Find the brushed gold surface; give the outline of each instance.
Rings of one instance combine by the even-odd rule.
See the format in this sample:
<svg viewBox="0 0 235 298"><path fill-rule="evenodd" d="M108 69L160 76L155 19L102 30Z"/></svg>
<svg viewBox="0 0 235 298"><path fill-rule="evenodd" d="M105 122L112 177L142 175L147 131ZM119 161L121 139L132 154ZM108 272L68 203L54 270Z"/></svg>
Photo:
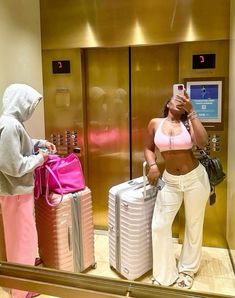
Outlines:
<svg viewBox="0 0 235 298"><path fill-rule="evenodd" d="M138 176L142 174L143 148L145 147L147 134L147 126L151 118L162 117L163 108L168 99L172 96L172 85L174 82L178 82L178 45L165 45L163 46L133 47L131 51L131 75L132 79L131 83L132 89L132 139L133 161L133 176Z"/></svg>
<svg viewBox="0 0 235 298"><path fill-rule="evenodd" d="M213 292L209 293L205 291L202 284L202 289L196 292L177 288L175 287L157 287L149 282L143 282L126 280L100 276L94 276L86 274L77 274L50 269L42 268L38 268L31 266L1 262L0 264L1 270L0 281L0 285L6 288L16 288L51 295L58 297L71 298L75 297L84 298L114 298L125 297L148 298L155 298L170 297L179 298L188 297L221 298L221 292ZM210 275L207 277L213 289L213 282L219 283L215 278L210 280ZM1 297L8 297L8 293L1 292ZM225 279L223 268L221 264L221 274ZM234 295L225 294L223 297L234 297ZM202 281L198 281L199 285L203 283ZM206 276L203 281L207 282ZM231 284L231 294L232 292L232 282Z"/></svg>
<svg viewBox="0 0 235 298"><path fill-rule="evenodd" d="M151 0L146 3L139 0L127 1L104 1L100 3L93 1L73 1L65 5L64 1L49 1L41 0L42 40L43 48L96 47L126 45L146 45L187 41L180 44L179 57L175 57L173 70L168 62L168 54L165 55L163 51L157 63L150 47L138 48L132 48L132 93L133 98L132 105L133 112L132 119L132 136L133 178L141 174L142 145L146 124L153 115L154 108L149 115L140 103L152 104L152 98L159 100L159 106L163 104L163 96L171 93L171 87L166 87L171 81L169 74L175 72L176 77L172 81L177 80L177 71L174 67L179 64L178 70L179 74L178 81L182 80L186 77L228 76L228 65L227 61L228 53L220 41L212 40L228 39L229 17L229 0L205 1L201 0L193 1L186 0L174 1L157 1ZM114 89L123 89L126 97L128 83L127 74L128 70L127 59L119 64L118 59L105 57L91 49L91 53L95 58L88 63L88 73L93 75L85 83L85 88L100 87L99 84L92 86L93 82L99 79L101 83L101 88L105 90L105 95L97 95L103 97L103 110L108 109L114 104L107 101L106 92L109 100L113 97ZM83 138L83 128L84 106L79 110L77 106L71 109L72 115L76 112L78 121L73 120L81 132L81 145L87 142L87 147L82 149L87 151L87 180L94 190L95 202L100 194L105 197L98 185L102 184L101 175L97 178L92 177L95 150L91 150L95 143L91 144L91 135L89 131L94 124L93 117L99 119L105 138L110 134L110 124L100 107L93 110L90 99L92 95L88 93L87 107L88 139ZM216 70L192 70L191 63L191 54L212 51L217 53ZM106 226L107 221L107 203L103 199L94 203L95 221L96 225ZM206 218L206 231L210 231L210 226L212 222L210 213L217 209L221 223L225 226L225 204L217 203L216 207L211 207ZM125 143L115 151L124 163L124 173L122 179L127 179L127 167L129 156L127 145L128 136L125 136ZM61 125L56 117L51 104L46 102L46 125L50 127L52 120L57 128ZM80 72L77 72L77 78L75 73L71 76L72 80L68 83L70 90L77 89L79 96L82 94ZM105 147L104 151L99 158L103 155L102 163L107 167L108 158L114 161L113 149ZM50 80L61 86L69 76L65 75L51 77L47 74L48 78L45 83L50 85ZM116 80L116 85L112 82L114 73L119 73L120 78L125 71L126 80L124 89ZM225 182L217 188L217 196L222 196L221 202L225 202L226 184ZM114 182L119 182L121 178L113 180L110 175L106 175L108 183L102 188L106 190ZM144 63L149 64L149 71L140 77L141 73L146 71L141 69L141 59L147 59ZM63 130L69 120L68 113L61 111L63 122ZM224 228L218 228L218 232L221 236L221 242L224 247ZM224 116L226 116L227 102L227 93L223 102ZM223 123L223 135L226 141L227 125ZM71 96L81 103L76 92L75 96L71 90ZM49 88L49 97L53 99L52 88ZM133 60L139 51L138 58L140 62ZM72 51L75 59L75 53L81 53L76 49ZM224 144L222 151L226 149L228 144ZM96 163L97 170L102 167ZM223 162L225 168L226 156ZM167 75L160 75L166 71ZM154 74L158 80L154 81ZM108 173L112 168L108 166ZM98 218L102 219L99 225ZM149 82L152 87L147 87ZM104 88L101 82L105 82ZM96 214L100 214L97 218L96 222ZM149 63L147 56L150 55ZM194 40L199 42L189 42ZM157 84L161 82L162 86ZM110 57L114 55L110 53Z"/></svg>
<svg viewBox="0 0 235 298"><path fill-rule="evenodd" d="M142 175L142 163L144 159L143 151L146 144L147 134L147 126L151 118L162 117L163 108L166 102L172 95L172 84L178 82L178 45L165 45L161 46L135 47L131 49L131 79L132 93L132 176L137 177ZM178 218L177 215L173 227L173 235L177 238L179 233ZM164 169L164 163L158 151L157 154L157 162L162 173Z"/></svg>
<svg viewBox="0 0 235 298"><path fill-rule="evenodd" d="M235 170L235 157L234 153L235 143L234 133L235 127L235 99L234 101L235 87L234 81L235 73L235 65L234 61L235 57L235 1L230 1L230 46L229 51L230 55L229 60L229 95L228 130L228 140L229 138L228 147L228 187L227 198L228 202L227 207L227 237L228 245L230 249L230 254L233 261L233 265L235 269L235 205Z"/></svg>
<svg viewBox="0 0 235 298"><path fill-rule="evenodd" d="M229 55L229 41L203 41L201 42L180 43L179 48L179 78L182 83L185 79L190 78L190 81L197 80L206 80L208 79L223 80L222 93L222 123L217 125L214 127L206 127L208 134L212 136L215 134L219 136L220 140L220 150L215 152L213 150L212 141L211 144L211 156L216 156L221 160L225 174L227 171L227 161L228 139L228 97ZM226 233L227 191L227 178L222 183L216 186L216 192L217 200L215 204L211 206L208 204L205 212L204 233L203 245L208 246L223 247L227 247ZM202 54L205 53L216 53L216 69L192 69L192 54ZM184 228L184 212L181 208L180 217L180 239L183 240Z"/></svg>
<svg viewBox="0 0 235 298"><path fill-rule="evenodd" d="M187 41L229 39L229 0L199 0L195 1L189 0L150 0L146 1L138 0L118 0L120 1L110 0L97 1L95 0L81 0L65 2L62 0L40 0L41 12L42 44L43 49L86 47L111 47L135 45L149 45L167 43L173 43Z"/></svg>
<svg viewBox="0 0 235 298"><path fill-rule="evenodd" d="M80 50L48 51L43 52L45 92L46 129L48 137L51 131L64 131L69 128L79 130L80 143L82 150L81 157L86 175L86 183L92 190L94 214L94 222L97 227L107 229L108 203L108 190L114 185L129 180L130 174L129 126L128 103L129 95L128 84L128 48L110 49L85 49L84 72L80 71ZM226 173L227 151L228 73L228 41L211 41L209 42L195 42L172 45L141 47L135 47L131 48L130 60L132 105L131 106L132 114L131 118L132 130L131 136L132 144L132 177L134 178L142 175L143 149L145 145L147 124L151 118L160 116L165 102L171 96L173 83L182 82L188 77L195 78L208 76L212 77L223 76L224 80L223 91L223 124L218 131L207 131L212 135L217 133L220 137L221 150L213 154L220 158ZM207 206L204 229L204 245L222 247L226 247L226 180L216 188L217 202L214 206ZM216 69L208 70L192 70L191 61L192 53L204 53L212 52L217 54ZM68 110L54 107L53 97L58 86L68 88L71 92L71 106ZM51 75L51 60L66 58L71 59L72 71L70 75ZM184 224L184 212L182 208L174 223L173 234L177 237L180 233L180 238L183 239ZM158 162L162 171L165 167L158 153ZM85 92L81 91L83 79Z"/></svg>
<svg viewBox="0 0 235 298"><path fill-rule="evenodd" d="M80 50L70 48L114 46L145 45L202 40L208 41L212 40L229 39L229 0L178 0L162 1L150 0L146 2L138 0L101 1L102 3L95 0L66 1L58 0L41 0L42 30L42 45L44 49L63 49L61 50L43 51L44 86L46 121L47 136L50 137L51 130L61 130L73 128L79 129L81 134L81 145L83 150L84 135L83 128L84 107L79 107L83 101L80 65ZM217 205L207 207L204 232L206 236L205 242L209 245L225 246L225 235L226 223L225 219L226 207L226 180L217 189ZM216 51L221 58L219 62L220 67L213 70L192 71L190 67L190 54L213 49L207 41L204 48L201 42L189 49L191 43L182 44L186 51L180 51L179 81L187 77L227 76L227 65L228 53L218 47ZM51 75L51 60L56 59L71 59L76 66L72 75ZM76 100L70 109L54 108L55 94L55 88L65 88L71 89L71 98ZM226 173L227 159L227 127L225 126L221 132L221 142L224 146L222 150L218 155L221 159ZM3 267L1 263L1 284L9 287L16 285L14 280L10 281L8 276L3 276ZM229 216L231 236L234 240L234 213L230 209ZM62 294L59 290L54 292L55 288L45 289L49 284L40 284L37 289L43 288L47 294ZM133 148L137 155L137 161L143 134L133 144ZM61 285L63 294L66 298L68 294L73 297L68 287L64 286L61 279ZM138 162L133 168L133 174L137 176L140 171ZM22 284L22 288L26 288L24 284L24 275L20 274L18 285ZM228 93L225 97L225 109L228 110ZM74 298L80 292L78 286L74 291ZM138 93L133 87L133 96L138 99ZM103 225L107 222L107 218L99 222ZM31 282L28 289L35 289ZM164 94L170 93L170 89L164 91ZM154 296L159 289L154 288ZM57 274L51 277L57 280ZM137 113L138 107L132 110ZM235 201L233 193L231 200ZM232 147L229 152L234 152ZM182 295L188 294L181 291ZM70 120L74 121L72 126ZM32 275L28 272L26 276ZM69 277L72 284L73 279ZM218 295L207 295L215 297ZM102 213L98 216L103 217Z"/></svg>
<svg viewBox="0 0 235 298"><path fill-rule="evenodd" d="M53 142L52 135L53 134L54 138L59 154L65 155L73 151L74 147L78 147L81 148L81 152L79 156L84 164L84 128L83 126L84 120L82 86L81 61L81 54L80 49L69 49L65 50L51 50L42 52L43 71L44 103L45 116L46 138ZM58 61L60 60L69 60L71 72L63 74L53 74L52 69L52 61ZM77 145L73 142L72 131L77 131ZM66 137L66 131L70 133L70 138Z"/></svg>
<svg viewBox="0 0 235 298"><path fill-rule="evenodd" d="M12 263L1 262L1 266L0 285L6 288L20 289L37 293L50 295L54 297L61 297L68 298L66 297L93 298L114 298L125 297L126 292L130 285L128 281L116 281L109 278L99 277L82 274L83 273L76 274L68 272L45 268L41 268L30 266ZM1 297L8 297L8 294L1 293Z"/></svg>
<svg viewBox="0 0 235 298"><path fill-rule="evenodd" d="M87 49L85 55L86 92L87 96L86 100L87 120L87 153L88 185L92 192L94 216L94 222L97 227L107 228L108 218L108 191L114 185L129 180L130 175L129 166L129 127L128 104L129 97L128 82L128 48L121 48L119 49Z"/></svg>

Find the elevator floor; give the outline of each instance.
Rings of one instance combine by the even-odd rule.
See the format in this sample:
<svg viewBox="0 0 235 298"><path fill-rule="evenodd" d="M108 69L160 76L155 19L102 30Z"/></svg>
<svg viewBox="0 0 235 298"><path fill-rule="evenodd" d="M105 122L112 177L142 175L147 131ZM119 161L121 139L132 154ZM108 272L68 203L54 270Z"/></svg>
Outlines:
<svg viewBox="0 0 235 298"><path fill-rule="evenodd" d="M213 294L232 295L230 296L235 297L235 277L227 249L203 247L202 260L200 269L196 277L192 289L188 291L195 291ZM86 274L120 279L121 277L118 273L111 269L109 265L108 244L108 236L107 231L95 230L95 257L97 265L96 269L90 269L86 271ZM139 281L151 284L151 272L149 272L138 280ZM0 298L9 298L10 296L7 289L0 288ZM179 257L181 246L180 244L174 243L176 259ZM53 296L40 295L39 298L57 298Z"/></svg>
<svg viewBox="0 0 235 298"><path fill-rule="evenodd" d="M196 277L192 288L190 289L193 291L205 292L210 293L229 295L235 296L235 277L232 266L227 249L216 248L208 247L203 247L201 267ZM114 278L121 278L121 276L109 267L108 244L108 240L107 231L95 231L95 256L97 264L97 268L86 272L89 274ZM137 280L147 283L151 283L151 271L144 276ZM181 245L176 243L175 244L175 255L177 259L180 253Z"/></svg>

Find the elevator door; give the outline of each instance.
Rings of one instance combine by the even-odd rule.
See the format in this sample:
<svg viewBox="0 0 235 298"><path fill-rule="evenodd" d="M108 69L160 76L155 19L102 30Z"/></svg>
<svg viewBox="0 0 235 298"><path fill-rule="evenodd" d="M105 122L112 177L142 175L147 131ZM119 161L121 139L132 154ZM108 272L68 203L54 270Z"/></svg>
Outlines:
<svg viewBox="0 0 235 298"><path fill-rule="evenodd" d="M178 82L178 45L162 45L164 46L136 47L132 48L131 53L131 69L132 119L132 173L134 178L135 177L142 174L143 151L146 143L147 126L149 121L153 118L162 117L163 106L172 95L172 85L174 82ZM157 154L158 164L162 170L164 166L158 153Z"/></svg>
<svg viewBox="0 0 235 298"><path fill-rule="evenodd" d="M94 218L95 227L107 228L108 206L108 190L114 185L129 180L130 175L129 126L129 115L128 102L129 98L128 53L128 48L116 48L114 49L87 49L85 52L85 80L86 98L85 107L86 111L87 151L88 184L92 191Z"/></svg>
<svg viewBox="0 0 235 298"><path fill-rule="evenodd" d="M172 84L178 81L178 45L165 45L161 46L141 47L131 48L131 83L132 105L132 176L136 177L142 174L143 150L144 149L147 135L147 126L149 121L153 118L162 117L163 107L168 99L172 96ZM177 214L173 226L173 236L178 238L179 230L179 217ZM164 164L159 153L156 151L157 158L157 162L161 172L164 170Z"/></svg>

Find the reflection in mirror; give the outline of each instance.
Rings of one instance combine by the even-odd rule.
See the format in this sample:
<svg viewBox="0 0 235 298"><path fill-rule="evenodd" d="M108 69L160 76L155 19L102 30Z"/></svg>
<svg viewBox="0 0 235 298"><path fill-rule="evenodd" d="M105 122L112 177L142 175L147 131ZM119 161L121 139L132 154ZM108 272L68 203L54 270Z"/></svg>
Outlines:
<svg viewBox="0 0 235 298"><path fill-rule="evenodd" d="M2 211L0 207L0 260L5 261L6 261L6 255L5 246L4 231L3 224L2 215Z"/></svg>
<svg viewBox="0 0 235 298"><path fill-rule="evenodd" d="M88 162L83 165L88 168L87 183L92 191L93 211L93 217L95 228L94 239L96 268L87 268L84 272L89 275L109 277L120 279L126 278L116 270L110 267L111 250L109 246L109 234L111 226L107 224L108 206L108 192L113 185L129 180L130 175L134 178L142 176L143 149L147 122L156 115L160 116L164 101L171 96L173 83L195 75L191 67L191 54L202 47L206 50L213 49L218 56L217 61L218 65L217 70L221 76L228 77L228 63L221 63L221 57L228 56L228 41L203 41L168 45L131 48L131 57L127 55L127 49L89 49L85 51L86 62L84 71L87 78L87 99L84 106L87 121L84 125L88 130L86 143L87 147L85 151L88 157ZM218 213L218 209L226 210L225 183L217 188L217 196L223 198L214 206L207 206L204 231L204 240L202 260L200 269L191 290L219 293L233 294L234 282L234 276L232 267L225 244L225 216L223 212ZM174 245L176 260L180 253L184 222L184 214L183 210L174 226ZM130 152L127 136L129 132L127 126L130 106L132 110L131 124L132 148L132 160L131 167L128 161L128 152ZM127 89L128 79L126 75L129 66L131 71L131 106L127 105L128 95ZM142 282L151 284L152 272L147 270L145 274L137 279ZM124 103L119 117L114 116L118 113L117 107L120 102L120 94ZM57 84L57 78L47 76L52 88ZM217 131L222 141L226 144L225 131ZM112 138L112 131L118 132L118 138ZM44 51L44 55L53 55L52 51ZM214 221L219 219L223 224L219 225ZM129 176L124 176L124 171L128 170ZM228 104L225 97L224 108ZM226 95L227 89L225 84L224 89ZM128 229L125 224L123 229ZM209 130L209 134L215 134ZM180 61L178 56L180 51ZM120 89L125 91L120 93ZM119 165L123 162L124 166Z"/></svg>
<svg viewBox="0 0 235 298"><path fill-rule="evenodd" d="M226 171L227 167L227 152L232 152L234 148L228 148L228 108L229 94L228 90L229 72L229 1L225 0L208 1L204 0L190 1L156 1L150 0L149 5L143 5L143 1L119 1L111 7L107 2L104 10L100 10L95 1L78 1L75 7L65 6L57 2L41 0L43 59L43 72L45 103L45 118L47 139L55 138L54 142L67 152L73 145L73 138L67 138L68 132L76 131L81 153L80 157L83 164L87 185L91 189L92 211L92 224L86 226L91 234L89 245L82 246L76 242L89 234L80 235L76 232L70 214L77 212L78 217L83 221L80 210L67 205L61 205L61 214L58 209L59 224L67 224L58 230L61 237L61 245L67 249L66 256L62 255L63 269L61 265L61 255L51 263L47 264L39 250L39 256L44 262L38 266L52 267L73 272L83 271L86 275L109 277L117 279L125 279L114 268L110 268L108 218L108 192L111 187L125 181L142 175L143 150L147 124L150 119L159 116L164 101L170 97L173 83L183 83L185 78L198 79L196 78L224 77L223 116L224 122L218 130L214 127L206 127L212 141L216 136L218 146L214 146L210 143L210 154L219 156ZM214 206L207 205L204 228L204 238L201 265L192 287L193 291L234 295L235 284L233 268L227 248L227 240L232 251L235 251L233 201L229 205L228 222L226 217L227 201L227 185L225 180L217 189L217 201ZM182 208L173 226L173 241L176 260L178 260L184 233L184 211ZM211 53L216 54L216 69L192 69L192 54L206 54ZM70 60L72 73L55 75L51 73L51 61L58 59ZM63 109L60 105L54 106L53 97L59 87L70 90L70 106ZM95 43L89 44L89 39L83 29L88 19L96 40L103 48L87 49ZM51 245L52 234L46 234L51 228L46 217L44 227L40 230L41 240ZM80 255L93 256L86 266L76 257L79 264L74 265L75 250ZM143 283L151 284L151 269L137 279ZM50 250L43 253L48 257L56 257L55 249L50 246ZM113 131L118 137L114 140L110 139ZM120 36L120 30L123 26L127 29ZM107 19L107 10L113 17ZM60 23L65 24L62 31ZM230 223L226 231L226 222ZM235 8L232 6L232 17ZM94 94L99 96L93 100ZM4 251L0 255L5 258ZM81 56L82 64L78 61ZM135 46L127 48L130 44ZM81 47L86 50L80 51Z"/></svg>

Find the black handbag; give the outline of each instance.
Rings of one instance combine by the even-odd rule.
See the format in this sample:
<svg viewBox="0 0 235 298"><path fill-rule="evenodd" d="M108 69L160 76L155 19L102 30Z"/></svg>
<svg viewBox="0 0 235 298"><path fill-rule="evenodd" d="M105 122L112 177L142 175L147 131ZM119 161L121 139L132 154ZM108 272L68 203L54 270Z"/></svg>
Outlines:
<svg viewBox="0 0 235 298"><path fill-rule="evenodd" d="M216 199L215 188L215 186L222 182L224 179L226 175L225 174L223 171L223 169L222 165L220 161L217 157L210 157L204 150L200 150L200 157L198 158L200 162L205 168L207 172L209 179L211 187L210 201L210 205L214 204Z"/></svg>
<svg viewBox="0 0 235 298"><path fill-rule="evenodd" d="M225 177L225 173L223 172L223 168L221 163L219 159L216 157L211 157L204 151L202 150L200 151L201 155L199 158L200 163L205 167L208 174L209 179L212 186L216 186L217 185L223 181Z"/></svg>

